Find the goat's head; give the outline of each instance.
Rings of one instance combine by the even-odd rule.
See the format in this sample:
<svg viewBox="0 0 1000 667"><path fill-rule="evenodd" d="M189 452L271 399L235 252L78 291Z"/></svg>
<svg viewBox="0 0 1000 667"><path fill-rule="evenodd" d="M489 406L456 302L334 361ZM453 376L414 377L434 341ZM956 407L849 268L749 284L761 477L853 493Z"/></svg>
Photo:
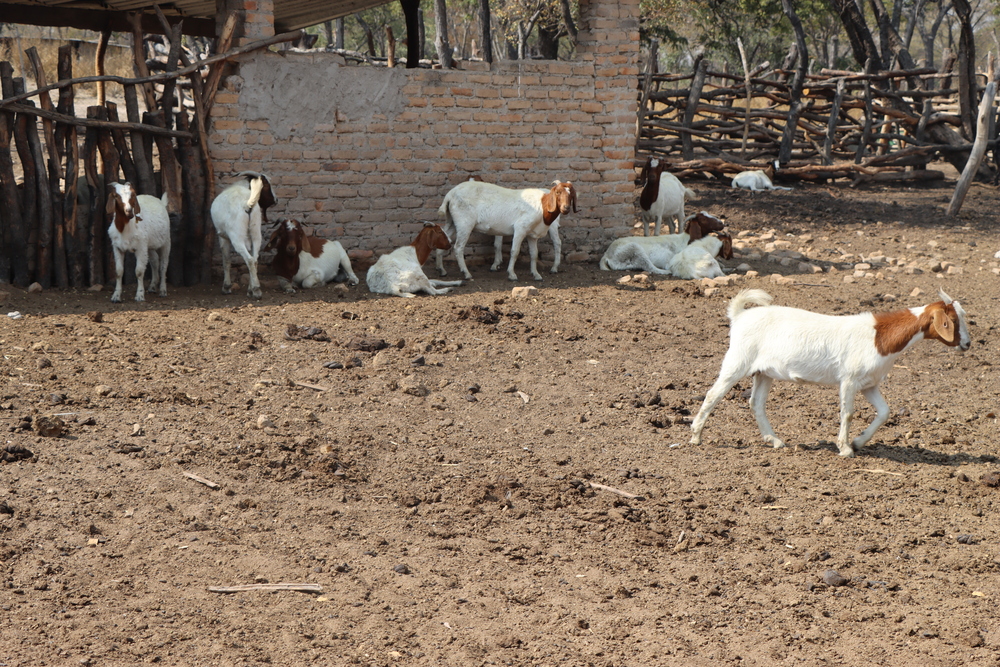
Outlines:
<svg viewBox="0 0 1000 667"><path fill-rule="evenodd" d="M123 232L125 227L131 218L135 217L137 224L140 219L139 215L141 211L134 188L129 181L123 184L112 183L108 192L106 206L107 215L114 215L114 224L119 233Z"/></svg>
<svg viewBox="0 0 1000 667"><path fill-rule="evenodd" d="M663 170L665 166L663 162L658 158L650 156L642 169L637 184L644 184L652 182L658 182Z"/></svg>
<svg viewBox="0 0 1000 667"><path fill-rule="evenodd" d="M571 208L573 212L577 212L576 203L576 191L571 182L562 182L558 180L553 181L553 185L549 192L542 196L543 221L549 226L561 215L569 213Z"/></svg>
<svg viewBox="0 0 1000 667"><path fill-rule="evenodd" d="M279 255L297 256L306 246L306 234L301 224L295 219L283 219L278 221L277 225L269 240L262 250L265 251L276 250Z"/></svg>
<svg viewBox="0 0 1000 667"><path fill-rule="evenodd" d="M451 247L451 243L447 235L441 227L437 224L425 222L423 227L411 244L416 250L419 264L423 264L429 256L432 250L449 250Z"/></svg>
<svg viewBox="0 0 1000 667"><path fill-rule="evenodd" d="M940 302L936 302L928 305L924 311L931 313L931 321L929 332L925 332L925 337L937 339L949 346L957 346L963 351L968 350L971 345L971 340L967 329L966 314L961 304L939 289Z"/></svg>
<svg viewBox="0 0 1000 667"><path fill-rule="evenodd" d="M695 241L705 236L711 232L721 232L725 227L724 223L719 218L704 211L700 212L689 217L686 223L685 231L689 236L691 241Z"/></svg>
<svg viewBox="0 0 1000 667"><path fill-rule="evenodd" d="M773 181L776 171L778 165L778 161L776 160L772 163L767 165L762 171L767 177Z"/></svg>

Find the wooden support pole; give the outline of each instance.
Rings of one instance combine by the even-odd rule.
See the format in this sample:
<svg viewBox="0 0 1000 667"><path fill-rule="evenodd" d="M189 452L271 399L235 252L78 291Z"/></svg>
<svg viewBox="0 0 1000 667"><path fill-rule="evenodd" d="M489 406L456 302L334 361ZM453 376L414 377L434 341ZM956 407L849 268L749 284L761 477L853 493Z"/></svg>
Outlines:
<svg viewBox="0 0 1000 667"><path fill-rule="evenodd" d="M683 118L683 126L687 128L691 127L700 102L702 89L706 78L707 62L704 58L704 54L700 54L695 58L694 69L694 74ZM682 151L685 160L693 159L693 148L690 133L682 136Z"/></svg>
<svg viewBox="0 0 1000 667"><path fill-rule="evenodd" d="M842 76L838 81L837 87L834 99L832 104L827 126L827 133L824 144L823 153L824 163L828 165L833 163L832 154L833 141L838 121L840 117L840 112L843 100L845 84L845 80Z"/></svg>
<svg viewBox="0 0 1000 667"><path fill-rule="evenodd" d="M38 216L39 196L37 175L40 164L36 165L29 138L29 124L34 124L34 117L18 113L15 117L14 132L14 139L22 170L23 187L21 189L21 218L10 228L10 254L13 284L23 288L30 284L29 267L35 262L28 244L29 230L36 229ZM17 94L24 91L24 80L20 77L14 78L4 71L3 78L3 91ZM37 127L32 127L35 131L37 141Z"/></svg>
<svg viewBox="0 0 1000 667"><path fill-rule="evenodd" d="M141 120L139 112L136 88L132 85L126 85L124 89L126 104L126 111L128 120L136 129L130 132L132 155L135 166L137 182L136 187L137 193L158 196L158 193L153 173L152 154L147 150L143 134L138 128Z"/></svg>
<svg viewBox="0 0 1000 667"><path fill-rule="evenodd" d="M111 29L106 27L101 33L98 42L95 55L95 75L102 76L105 74L105 61L108 44L112 33ZM106 100L106 81L97 81L97 101L99 105L104 105ZM39 87L43 84L39 83Z"/></svg>
<svg viewBox="0 0 1000 667"><path fill-rule="evenodd" d="M0 210L2 210L5 224L0 229L0 284L12 282L12 233L14 228L22 225L21 204L14 172L11 145L14 132L15 118L13 113L0 111ZM11 79L10 94L13 95L12 77L13 69L9 62L3 61L0 65L0 78L4 83L3 88L8 88L7 81ZM3 90L2 97L7 98L8 90Z"/></svg>
<svg viewBox="0 0 1000 667"><path fill-rule="evenodd" d="M987 85L979 106L976 130L976 137L969 159L957 184L946 214L950 217L956 216L960 210L972 181L978 171L989 140L989 126L992 114L992 106L996 93L997 83L994 79Z"/></svg>
<svg viewBox="0 0 1000 667"><path fill-rule="evenodd" d="M59 178L50 178L50 185L53 195L53 215L54 219L53 240L53 272L56 286L62 289L69 288L69 273L67 259L67 238L70 215L76 216L77 175L77 134L75 126L68 126L57 122L55 129L56 149L60 156L66 156L64 192L59 188ZM59 48L58 53L57 78L60 82L72 80L72 45L66 45ZM64 116L74 116L74 96L72 87L68 85L59 89L59 100L57 108Z"/></svg>
<svg viewBox="0 0 1000 667"><path fill-rule="evenodd" d="M115 279L114 266L107 230L111 223L104 208L101 208L100 224L94 224L93 240L92 283L108 284ZM98 129L97 144L101 156L105 188L105 199L109 185L119 181L119 169L121 160L113 139L111 131L107 129ZM105 106L96 108L98 116L105 120L108 116L108 110Z"/></svg>
<svg viewBox="0 0 1000 667"><path fill-rule="evenodd" d="M120 165L125 180L137 187L138 187L138 175L135 164L132 159L126 139L124 129L118 125L120 121L118 116L117 105L113 102L107 101L105 105L109 122L117 125L110 130L114 145L119 157Z"/></svg>
<svg viewBox="0 0 1000 667"><path fill-rule="evenodd" d="M649 53L642 88L642 96L638 107L637 116L636 141L642 137L643 128L646 115L646 108L649 101L653 79L653 76L656 72L658 53L658 39L653 38L650 42Z"/></svg>

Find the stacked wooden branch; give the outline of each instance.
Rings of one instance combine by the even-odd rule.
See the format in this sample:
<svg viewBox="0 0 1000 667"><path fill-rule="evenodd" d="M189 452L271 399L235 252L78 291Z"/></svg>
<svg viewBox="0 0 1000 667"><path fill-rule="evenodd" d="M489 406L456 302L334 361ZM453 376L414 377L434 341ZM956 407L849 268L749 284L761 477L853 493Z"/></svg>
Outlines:
<svg viewBox="0 0 1000 667"><path fill-rule="evenodd" d="M762 72L761 68L738 75L707 70L699 61L690 75L658 75L652 62L640 78L641 89L637 157L640 162L653 155L663 158L671 170L689 175L730 173L750 168L761 168L781 156L783 177L809 179L851 178L855 180L940 178L940 173L925 171L927 162L942 156L960 167L971 149L971 141L957 133L962 121L951 110L956 91L948 87L948 73L926 68L865 73L825 70L816 75L805 75L800 95L791 86L793 72L785 70ZM780 154L782 140L792 107L798 114L794 129L785 139L791 154ZM930 86L942 79L946 88L935 90Z"/></svg>
<svg viewBox="0 0 1000 667"><path fill-rule="evenodd" d="M102 75L73 78L71 46L59 48L58 82L51 84L35 49L27 50L37 88L26 92L23 78L14 78L11 63L0 61L0 283L83 288L112 281L114 268L107 236L108 219L105 213L106 187L112 181L129 180L139 193L157 196L169 192L172 244L168 278L177 285L209 281L214 238L212 225L206 224L216 185L207 136L210 113L226 62L237 55L298 38L299 30L229 49L236 26L236 13L231 14L216 45L217 55L197 60L182 50L180 24L171 25L156 8L170 45L160 73L150 76L143 49L143 37L138 14L132 18L136 79ZM117 105L109 101L88 108L85 119L74 114L74 86L98 82L115 82L123 85L126 121L120 119ZM59 90L58 104L54 109L49 92ZM127 267L125 277L135 273ZM163 84L158 92L152 84Z"/></svg>

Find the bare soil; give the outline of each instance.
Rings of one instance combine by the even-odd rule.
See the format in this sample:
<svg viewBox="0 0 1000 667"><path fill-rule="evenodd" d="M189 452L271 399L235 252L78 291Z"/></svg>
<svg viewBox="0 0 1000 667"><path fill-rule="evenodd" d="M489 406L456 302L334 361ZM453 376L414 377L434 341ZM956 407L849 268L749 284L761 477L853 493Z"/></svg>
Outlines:
<svg viewBox="0 0 1000 667"><path fill-rule="evenodd" d="M726 216L732 229L753 232L742 253L764 250L768 230L827 272L806 275L762 258L749 262L761 277L722 287L708 298L699 283L656 278L654 290L630 289L592 263L567 265L532 297L514 300L506 276L474 265L475 281L446 296L404 300L330 286L286 297L267 274L261 302L209 288L173 288L168 298L111 305L108 291L26 293L7 286L2 312L20 311L22 319L0 318L0 413L9 462L0 463L0 661L5 665L593 665L598 667L665 665L999 665L1000 489L986 484L999 470L996 309L997 189L974 185L958 221L943 217L953 184L915 189L810 185L755 195L695 181L696 206ZM855 460L836 454L837 394L834 388L777 384L768 403L774 428L792 446L779 451L763 445L744 397L749 381L737 386L708 422L703 446L688 446L690 420L715 377L728 343L726 300L747 284L765 288L782 304L841 314L922 305L943 287L969 311L973 347L965 354L925 341L901 357L883 386L894 415ZM212 592L209 587L282 582L319 584L323 592ZM65 423L61 436L39 435L50 414ZM872 255L885 257L853 280L853 265ZM856 434L874 413L860 397ZM799 284L772 284L771 273L791 274ZM640 496L634 499L588 484L592 482ZM214 489L184 474L193 473L218 485Z"/></svg>

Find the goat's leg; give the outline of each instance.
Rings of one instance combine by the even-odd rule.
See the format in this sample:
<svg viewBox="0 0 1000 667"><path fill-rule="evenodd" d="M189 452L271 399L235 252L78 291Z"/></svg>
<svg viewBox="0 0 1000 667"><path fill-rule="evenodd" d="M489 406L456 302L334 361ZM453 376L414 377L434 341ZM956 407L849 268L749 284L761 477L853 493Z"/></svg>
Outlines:
<svg viewBox="0 0 1000 667"><path fill-rule="evenodd" d="M514 271L514 267L522 244L527 234L526 230L520 230L516 229L512 240L510 258L508 266L508 279L512 281L517 281L518 279L516 274ZM540 275L536 279L541 280Z"/></svg>
<svg viewBox="0 0 1000 667"><path fill-rule="evenodd" d="M530 268L533 278L537 281L541 281L542 277L537 270L538 246L538 240L530 237L527 240L529 248L530 262Z"/></svg>
<svg viewBox="0 0 1000 667"><path fill-rule="evenodd" d="M662 215L658 215L656 219L655 228L655 236L659 236L661 234L661 230L663 217Z"/></svg>
<svg viewBox="0 0 1000 667"><path fill-rule="evenodd" d="M876 410L876 417L865 431L852 441L852 445L855 451L866 444L873 436L877 429L881 427L888 420L890 412L888 405L881 393L877 385L861 391L863 395Z"/></svg>
<svg viewBox="0 0 1000 667"><path fill-rule="evenodd" d="M467 267L464 256L464 249L468 241L468 237L463 238L459 238L460 235L456 231L456 239L453 245L454 254L460 270L466 280L472 280L472 276Z"/></svg>
<svg viewBox="0 0 1000 667"><path fill-rule="evenodd" d="M122 284L124 269L124 251L115 246L113 248L115 264L116 286L111 298L112 303L121 303Z"/></svg>
<svg viewBox="0 0 1000 667"><path fill-rule="evenodd" d="M497 235L494 241L494 261L490 268L490 271L497 271L502 263L502 248L503 236Z"/></svg>
<svg viewBox="0 0 1000 667"><path fill-rule="evenodd" d="M290 294L294 294L296 291L293 282L279 275L278 277L279 288L285 293ZM307 286L304 283L303 286Z"/></svg>
<svg viewBox="0 0 1000 667"><path fill-rule="evenodd" d="M262 241L260 213L260 209L258 208L252 212L251 219L251 223L249 228L251 244L248 257L244 257L248 267L250 276L250 283L248 289L248 296L257 299L262 298L262 293L258 276L258 259Z"/></svg>
<svg viewBox="0 0 1000 667"><path fill-rule="evenodd" d="M767 417L765 407L768 394L773 382L773 378L757 372L753 377L750 401L750 405L759 429L764 440L769 443L775 448L781 448L786 445L775 433Z"/></svg>
<svg viewBox="0 0 1000 667"><path fill-rule="evenodd" d="M644 213L641 217L642 224L643 228L643 236L648 238L649 232L650 216Z"/></svg>
<svg viewBox="0 0 1000 667"><path fill-rule="evenodd" d="M561 259L561 251L562 245L561 238L558 232L558 228L555 222L549 227L549 235L553 243L554 249L554 263L550 270L550 273L557 274Z"/></svg>
<svg viewBox="0 0 1000 667"><path fill-rule="evenodd" d="M646 250L635 245L634 256L634 264L643 270L655 275L672 275L669 271L656 266Z"/></svg>
<svg viewBox="0 0 1000 667"><path fill-rule="evenodd" d="M148 249L140 247L135 251L136 265L135 273L137 281L137 285L135 301L140 302L145 301L144 294L145 294L144 287L145 276L148 260Z"/></svg>
<svg viewBox="0 0 1000 667"><path fill-rule="evenodd" d="M464 282L460 280L456 281L444 281L432 279L429 279L430 284L435 288L446 287L453 287L462 286Z"/></svg>
<svg viewBox="0 0 1000 667"><path fill-rule="evenodd" d="M222 259L223 277L223 282L222 293L227 294L231 294L232 289L231 272L231 260L232 246L227 236L220 234L218 238L220 243Z"/></svg>
<svg viewBox="0 0 1000 667"><path fill-rule="evenodd" d="M851 423L854 417L854 406L855 396L858 391L857 386L850 382L843 382L840 386L840 427L838 435L837 443L840 456L845 457L855 457L855 452L851 445L849 433Z"/></svg>
<svg viewBox="0 0 1000 667"><path fill-rule="evenodd" d="M155 255L158 255L159 265L153 264L153 279L157 280L157 267L159 271L158 295L161 297L167 297L167 274L169 262L170 247L170 242L168 238L167 241Z"/></svg>
<svg viewBox="0 0 1000 667"><path fill-rule="evenodd" d="M340 263L341 270L345 273L348 278L348 284L352 286L358 285L360 281L353 271L348 253L344 252L341 256Z"/></svg>
<svg viewBox="0 0 1000 667"><path fill-rule="evenodd" d="M691 429L693 434L689 444L697 445L701 443L701 434L705 423L714 408L730 389L747 374L745 369L735 363L727 364L728 358L723 361L722 370L719 377L706 395L703 404L693 422Z"/></svg>

